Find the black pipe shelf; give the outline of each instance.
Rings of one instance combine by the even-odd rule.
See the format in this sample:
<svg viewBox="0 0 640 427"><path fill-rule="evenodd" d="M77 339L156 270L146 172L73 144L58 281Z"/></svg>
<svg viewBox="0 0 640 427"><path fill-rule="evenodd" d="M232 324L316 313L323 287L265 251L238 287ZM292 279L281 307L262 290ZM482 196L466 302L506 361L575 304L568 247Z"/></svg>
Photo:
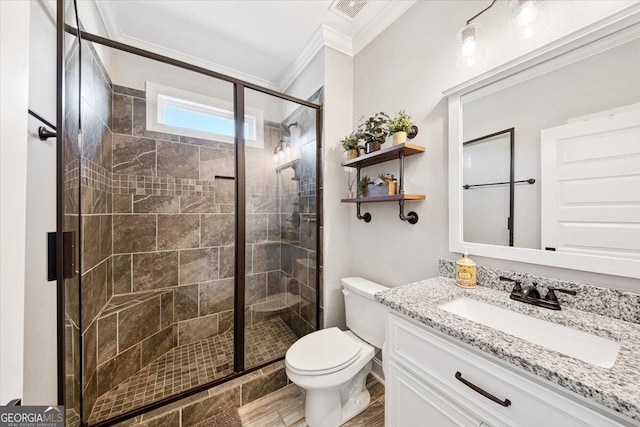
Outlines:
<svg viewBox="0 0 640 427"><path fill-rule="evenodd" d="M425 195L417 194L406 194L404 190L404 160L406 156L421 154L425 152L425 147L419 145L407 143L399 144L351 159L342 162L342 167L353 167L357 169L357 182L360 183L361 168L394 160L399 160L399 179L398 194L393 195L369 197L347 198L341 200L342 203L355 203L357 207L357 218L368 223L371 221L371 213L367 213L361 214L361 203L386 202L398 202L399 208L399 218L412 224L418 223L418 214L412 211L405 215L404 210L405 201L418 201L427 199Z"/></svg>
<svg viewBox="0 0 640 427"><path fill-rule="evenodd" d="M425 152L425 147L419 145L408 143L402 143L367 154L342 162L342 166L347 167L364 167L398 159L401 153L403 153L405 157L418 154Z"/></svg>
<svg viewBox="0 0 640 427"><path fill-rule="evenodd" d="M426 195L414 194L405 194L403 195L397 194L395 195L382 196L370 197L346 198L341 200L342 203L370 203L377 202L400 201L417 201L426 199Z"/></svg>

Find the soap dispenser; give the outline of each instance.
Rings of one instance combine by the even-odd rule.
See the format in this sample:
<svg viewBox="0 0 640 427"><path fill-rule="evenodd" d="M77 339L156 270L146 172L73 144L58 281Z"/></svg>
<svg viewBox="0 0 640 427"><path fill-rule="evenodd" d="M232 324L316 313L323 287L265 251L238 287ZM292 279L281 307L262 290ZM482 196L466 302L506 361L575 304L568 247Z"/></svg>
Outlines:
<svg viewBox="0 0 640 427"><path fill-rule="evenodd" d="M468 247L466 247L463 256L456 263L456 285L466 288L476 288L476 264L468 256Z"/></svg>

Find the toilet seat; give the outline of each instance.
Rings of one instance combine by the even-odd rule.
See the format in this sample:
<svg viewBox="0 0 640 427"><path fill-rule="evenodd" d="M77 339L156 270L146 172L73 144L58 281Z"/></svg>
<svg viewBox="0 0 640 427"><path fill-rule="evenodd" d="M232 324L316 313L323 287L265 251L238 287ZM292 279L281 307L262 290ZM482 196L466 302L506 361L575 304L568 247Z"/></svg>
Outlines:
<svg viewBox="0 0 640 427"><path fill-rule="evenodd" d="M297 341L290 347L285 356L287 366L291 371L300 375L319 376L339 371L351 365L360 355L362 347L348 335L336 327L332 327L308 334Z"/></svg>

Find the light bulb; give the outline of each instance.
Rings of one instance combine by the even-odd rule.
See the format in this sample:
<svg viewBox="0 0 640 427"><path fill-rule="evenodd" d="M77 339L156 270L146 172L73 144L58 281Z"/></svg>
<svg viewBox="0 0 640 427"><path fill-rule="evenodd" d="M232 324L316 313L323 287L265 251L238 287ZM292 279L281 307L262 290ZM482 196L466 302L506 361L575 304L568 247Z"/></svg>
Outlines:
<svg viewBox="0 0 640 427"><path fill-rule="evenodd" d="M530 39L542 30L548 23L548 16L545 3L541 0L511 0L509 4L510 26L511 31L521 39Z"/></svg>
<svg viewBox="0 0 640 427"><path fill-rule="evenodd" d="M465 26L457 33L458 53L458 66L461 68L466 68L475 65L483 59L485 55L484 49L483 28L479 23L473 23Z"/></svg>
<svg viewBox="0 0 640 427"><path fill-rule="evenodd" d="M287 144L285 150L287 156L290 156L291 152L291 148L290 144Z"/></svg>
<svg viewBox="0 0 640 427"><path fill-rule="evenodd" d="M529 1L521 5L519 13L516 18L517 25L523 26L527 25L531 25L536 19L538 14L538 10L533 2Z"/></svg>
<svg viewBox="0 0 640 427"><path fill-rule="evenodd" d="M273 157L274 162L277 162L278 160L278 153L276 152L274 152Z"/></svg>

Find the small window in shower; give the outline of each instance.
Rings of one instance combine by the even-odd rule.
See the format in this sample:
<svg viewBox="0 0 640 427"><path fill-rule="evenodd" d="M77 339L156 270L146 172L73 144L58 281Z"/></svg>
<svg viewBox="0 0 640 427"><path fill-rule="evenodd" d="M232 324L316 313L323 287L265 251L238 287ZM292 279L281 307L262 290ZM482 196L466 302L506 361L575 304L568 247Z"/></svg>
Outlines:
<svg viewBox="0 0 640 427"><path fill-rule="evenodd" d="M235 127L233 103L214 97L186 91L150 82L146 82L147 120L147 130L165 132L180 135L229 143L234 143ZM264 148L263 133L263 110L252 108L245 108L246 112L245 117L244 130L246 145L260 148Z"/></svg>

